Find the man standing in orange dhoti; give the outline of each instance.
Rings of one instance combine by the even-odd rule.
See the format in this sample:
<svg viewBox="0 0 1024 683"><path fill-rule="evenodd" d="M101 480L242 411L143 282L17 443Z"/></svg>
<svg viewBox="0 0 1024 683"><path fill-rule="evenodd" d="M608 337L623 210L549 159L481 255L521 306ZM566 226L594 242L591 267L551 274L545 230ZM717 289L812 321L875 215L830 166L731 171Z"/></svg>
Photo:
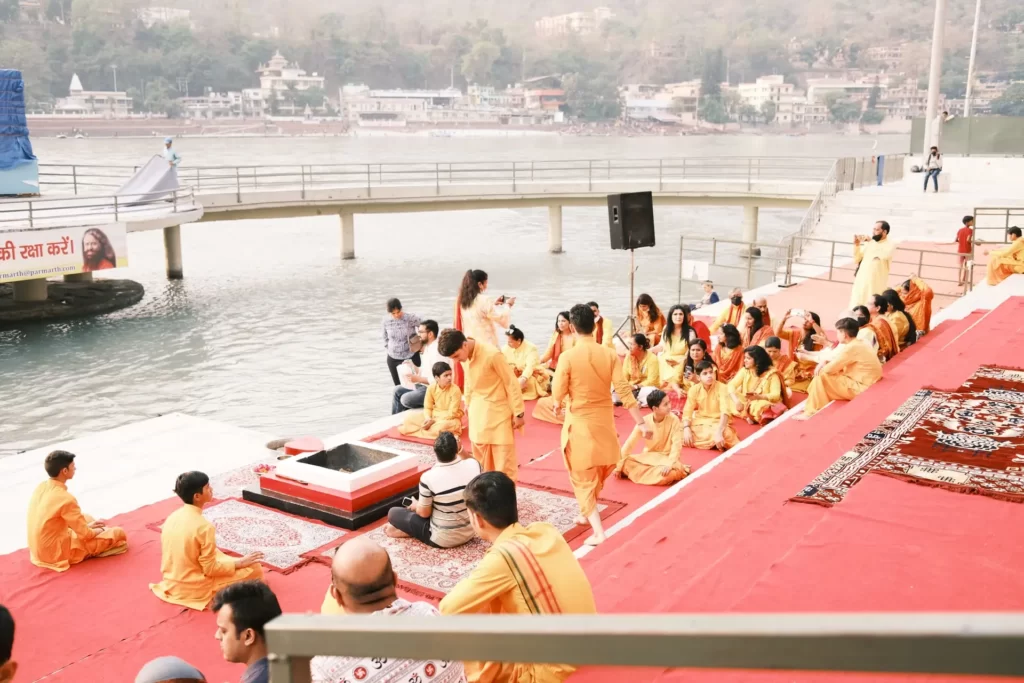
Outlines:
<svg viewBox="0 0 1024 683"><path fill-rule="evenodd" d="M552 385L552 398L558 406L568 397L569 404L561 435L562 453L581 512L576 524L590 523L594 533L585 543L596 546L606 538L596 503L605 480L612 474L619 459L619 441L614 422L614 410L610 388L614 387L624 406L629 410L640 433L646 439L653 433L642 417L630 386L623 376L621 363L615 351L597 344L593 336L595 324L593 311L587 306L577 304L570 310L570 321L576 340L574 346L560 356Z"/></svg>
<svg viewBox="0 0 1024 683"><path fill-rule="evenodd" d="M438 350L441 355L464 364L465 374L464 396L468 414L468 429L474 456L484 471L501 471L515 482L518 469L513 432L524 425L525 407L519 382L501 352L492 345L469 338L456 329L444 329L438 340Z"/></svg>
<svg viewBox="0 0 1024 683"><path fill-rule="evenodd" d="M76 499L67 489L66 482L75 476L76 471L75 454L58 450L48 454L43 465L50 478L36 488L30 500L28 514L28 542L31 562L37 566L62 572L90 557L105 557L124 553L128 549L124 530L117 527L106 528L104 524L83 514Z"/></svg>

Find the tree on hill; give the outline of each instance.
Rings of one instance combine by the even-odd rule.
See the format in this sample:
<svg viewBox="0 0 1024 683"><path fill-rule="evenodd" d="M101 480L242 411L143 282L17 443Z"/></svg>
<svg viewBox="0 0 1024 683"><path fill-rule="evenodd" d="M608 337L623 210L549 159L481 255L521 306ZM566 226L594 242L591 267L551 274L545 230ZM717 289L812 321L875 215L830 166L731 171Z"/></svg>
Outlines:
<svg viewBox="0 0 1024 683"><path fill-rule="evenodd" d="M992 102L992 113L997 115L1012 116L1024 116L1024 83L1015 83L1007 88L1003 95Z"/></svg>
<svg viewBox="0 0 1024 683"><path fill-rule="evenodd" d="M761 114L765 120L765 124L771 124L775 119L777 111L777 106L775 102L770 100L767 100L761 104Z"/></svg>

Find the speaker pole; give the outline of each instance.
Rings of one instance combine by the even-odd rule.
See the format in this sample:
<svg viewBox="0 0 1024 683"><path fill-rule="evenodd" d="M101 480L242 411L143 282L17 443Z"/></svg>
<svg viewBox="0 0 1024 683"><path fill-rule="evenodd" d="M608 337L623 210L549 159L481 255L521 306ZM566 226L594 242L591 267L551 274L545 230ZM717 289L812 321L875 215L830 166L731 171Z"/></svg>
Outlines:
<svg viewBox="0 0 1024 683"><path fill-rule="evenodd" d="M627 311L629 311L627 317L619 326L616 330L615 335L628 351L630 345L621 336L622 331L628 324L630 332L629 333L631 338L636 332L635 321L633 315L633 303L635 299L635 290L634 286L635 280L635 249L630 249L630 299Z"/></svg>

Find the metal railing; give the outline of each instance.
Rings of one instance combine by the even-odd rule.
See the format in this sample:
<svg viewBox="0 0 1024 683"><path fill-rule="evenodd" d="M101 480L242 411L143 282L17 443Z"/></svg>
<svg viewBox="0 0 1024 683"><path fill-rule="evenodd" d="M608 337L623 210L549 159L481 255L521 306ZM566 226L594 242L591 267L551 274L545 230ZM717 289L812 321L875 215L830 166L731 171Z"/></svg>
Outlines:
<svg viewBox="0 0 1024 683"><path fill-rule="evenodd" d="M685 301L684 284L691 286L693 294L705 278L712 279L723 291L736 287L747 291L773 282L785 288L807 280L852 284L856 273L853 240L847 241L817 238L795 233L774 244L692 236L680 237L678 300ZM901 282L915 276L924 279L932 288L935 296L957 298L964 295L980 277L969 267L966 281L961 281L959 257L953 250L898 245L890 267L890 277Z"/></svg>
<svg viewBox="0 0 1024 683"><path fill-rule="evenodd" d="M772 180L819 182L835 162L830 159L799 157L696 157L679 159L520 161L407 163L186 167L178 167L179 180L192 186L197 194L290 188L303 190L330 187L368 189L398 185L432 186L438 190L443 186L477 183L506 183L516 187L534 182L551 181L587 183L588 189L603 181L645 181L660 190L667 183L690 180L712 180L737 181L749 191L759 182ZM75 194L85 191L119 188L138 168L65 165L41 165L40 170L40 189Z"/></svg>
<svg viewBox="0 0 1024 683"><path fill-rule="evenodd" d="M71 197L18 200L0 203L0 231L6 231L53 227L49 222L58 220L65 221L69 219L111 219L115 222L123 218L138 217L148 211L164 209L174 213L195 210L198 206L195 201L195 195L192 187L182 187L177 190L114 195L78 196Z"/></svg>
<svg viewBox="0 0 1024 683"><path fill-rule="evenodd" d="M266 625L272 683L309 683L311 656L331 656L446 661L486 661L532 663L556 663L580 666L628 666L678 668L944 674L1024 676L1024 613L899 613L859 614L753 614L529 615L418 617L283 615Z"/></svg>

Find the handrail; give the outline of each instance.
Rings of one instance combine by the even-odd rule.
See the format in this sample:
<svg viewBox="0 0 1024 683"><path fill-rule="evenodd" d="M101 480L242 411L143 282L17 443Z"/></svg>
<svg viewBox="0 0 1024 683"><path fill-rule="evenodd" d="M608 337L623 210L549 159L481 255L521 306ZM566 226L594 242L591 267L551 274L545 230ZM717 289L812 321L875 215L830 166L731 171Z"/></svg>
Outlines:
<svg viewBox="0 0 1024 683"><path fill-rule="evenodd" d="M187 186L175 189L149 192L66 197L62 198L46 198L19 200L0 203L0 232L24 231L54 227L44 224L51 219L71 219L94 218L110 214L115 222L127 215L135 216L148 208L169 208L172 214L194 209L197 205L193 188Z"/></svg>
<svg viewBox="0 0 1024 683"><path fill-rule="evenodd" d="M868 672L1024 676L1024 613L944 613L762 614L512 615L383 618L367 615L336 616L285 614L265 626L273 683L305 683L310 680L309 659L319 655L445 661L486 661L565 664L583 666L635 666L681 668Z"/></svg>
<svg viewBox="0 0 1024 683"><path fill-rule="evenodd" d="M417 162L353 164L293 165L286 164L180 167L178 171L181 180L193 185L199 194L222 190L262 189L275 186L297 186L302 188L333 185L373 188L401 183L415 182L436 186L479 181L523 183L547 180L588 181L643 179L659 181L685 179L733 179L746 181L748 190L758 180L819 180L833 160L813 157L738 157L722 156L652 159L590 159L460 162ZM132 167L109 167L85 165L44 165L40 167L40 188L63 190L77 195L82 189L119 187L136 169Z"/></svg>

